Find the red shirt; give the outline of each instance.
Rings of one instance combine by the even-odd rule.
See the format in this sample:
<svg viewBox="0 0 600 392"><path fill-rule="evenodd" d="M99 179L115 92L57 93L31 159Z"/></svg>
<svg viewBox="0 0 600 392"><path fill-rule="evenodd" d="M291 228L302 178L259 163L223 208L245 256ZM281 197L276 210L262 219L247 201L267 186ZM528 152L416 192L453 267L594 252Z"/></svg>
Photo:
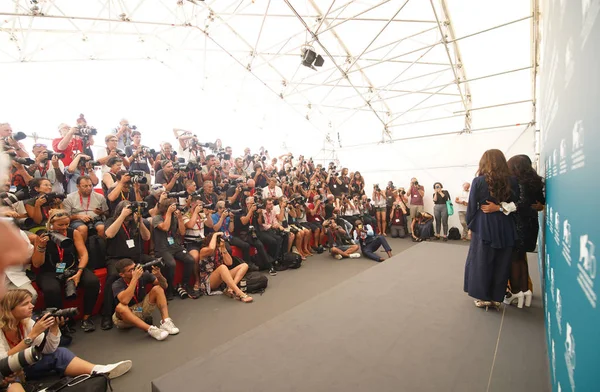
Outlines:
<svg viewBox="0 0 600 392"><path fill-rule="evenodd" d="M62 150L58 148L59 143L63 140L62 136L61 138L57 138L52 140L52 145L55 152L64 153L65 157L61 160L66 167L72 162L74 154L74 150L77 151L83 151L83 143L81 139L77 139L73 138L67 146L66 149Z"/></svg>
<svg viewBox="0 0 600 392"><path fill-rule="evenodd" d="M322 216L324 215L324 205L325 204L321 203L318 208L314 216L308 210L306 217L308 222L322 222L323 220ZM313 210L315 207L313 203L312 202L307 204L308 209Z"/></svg>

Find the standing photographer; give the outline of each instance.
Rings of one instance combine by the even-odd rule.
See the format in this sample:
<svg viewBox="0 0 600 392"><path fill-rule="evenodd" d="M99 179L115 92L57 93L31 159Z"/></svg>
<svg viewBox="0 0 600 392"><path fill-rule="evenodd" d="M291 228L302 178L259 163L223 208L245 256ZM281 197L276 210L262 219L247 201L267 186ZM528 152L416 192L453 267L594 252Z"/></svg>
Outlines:
<svg viewBox="0 0 600 392"><path fill-rule="evenodd" d="M97 161L102 167L102 173L104 174L110 170L110 166L106 165L111 159L119 157L122 161L124 167L129 168L130 164L129 160L128 160L124 151L117 148L118 142L118 138L114 135L107 135L105 138L106 147L98 150L96 154Z"/></svg>
<svg viewBox="0 0 600 392"><path fill-rule="evenodd" d="M390 227L390 231L392 238L403 238L406 236L405 223L405 219L409 208L405 205L404 198L405 191L401 188L394 192L394 198L389 217Z"/></svg>
<svg viewBox="0 0 600 392"><path fill-rule="evenodd" d="M152 218L152 223L156 256L162 257L165 265L163 271L169 286L166 292L167 298L170 299L174 296L174 282L176 263L176 259L184 264L182 280L182 284L178 285L177 290L178 295L183 299L190 297L189 292L194 292L188 287L194 268L194 258L190 256L182 245L181 237L185 236L186 230L182 212L177 209L177 205L175 199L166 199L159 204L158 211L160 213Z"/></svg>
<svg viewBox="0 0 600 392"><path fill-rule="evenodd" d="M52 146L55 152L64 154L66 156L62 160L63 164L67 166L71 163L76 153L85 151L88 156L89 148L94 142L92 135L87 136L85 145L79 133L79 129L76 127L71 127L68 125L63 123L59 125L58 129L61 135L60 138L53 139Z"/></svg>
<svg viewBox="0 0 600 392"><path fill-rule="evenodd" d="M420 185L416 178L412 178L409 189L407 195L409 199L410 207L410 213L408 217L408 222L409 233L412 233L412 221L416 216L418 212L424 212L424 204L423 200L424 194L424 187Z"/></svg>
<svg viewBox="0 0 600 392"><path fill-rule="evenodd" d="M73 298L76 294L76 288L81 284L84 290L83 315L81 326L87 333L95 330L94 324L90 318L99 293L100 285L99 280L92 271L86 268L88 261L88 253L81 235L78 231L69 227L70 223L69 214L64 210L56 209L50 211L47 226L48 233L38 237L35 244L36 249L32 257L33 266L40 269L35 281L44 295L46 306L62 309L63 305L62 296L62 286L64 286L66 298Z"/></svg>
<svg viewBox="0 0 600 392"><path fill-rule="evenodd" d="M94 228L100 237L104 237L104 224L103 217L108 211L108 206L105 198L101 195L93 191L93 185L89 176L82 176L77 179L77 185L78 191L69 194L63 203L64 208L69 214L71 221L71 228L78 230L82 236L84 244L87 240L90 228Z"/></svg>
<svg viewBox="0 0 600 392"><path fill-rule="evenodd" d="M63 193L64 191L63 184L65 181L64 170L65 168L63 163L58 159L65 154L55 154L51 152L48 152L46 144L39 144L35 143L32 150L35 158L35 164L30 165L29 172L34 178L46 178L52 183L52 192Z"/></svg>
<svg viewBox="0 0 600 392"><path fill-rule="evenodd" d="M436 222L436 239L440 240L441 230L442 225L444 233L442 239L447 242L448 226L448 218L447 201L451 199L448 191L443 190L443 186L439 181L434 184L434 189L435 191L433 195L434 207L434 214Z"/></svg>
<svg viewBox="0 0 600 392"><path fill-rule="evenodd" d="M141 133L136 130L131 133L133 142L125 148L126 155L130 162L130 170L141 171L146 172L147 184L151 183L151 172L150 167L154 167L154 160L152 154L153 150L147 148L141 145Z"/></svg>
<svg viewBox="0 0 600 392"><path fill-rule="evenodd" d="M164 167L162 160L170 161L174 163L177 162L176 153L172 149L172 145L166 141L161 144L161 149L160 153L156 156L154 164L154 168L155 172L159 172L160 169Z"/></svg>
<svg viewBox="0 0 600 392"><path fill-rule="evenodd" d="M117 180L117 174L122 171L123 161L121 157L116 156L108 159L105 165L110 169L106 172L103 172L102 179L102 189L106 197L108 194L108 190L114 186Z"/></svg>
<svg viewBox="0 0 600 392"><path fill-rule="evenodd" d="M246 180L248 176L248 173L244 170L243 165L243 159L241 158L236 158L234 162L234 167L231 168L228 173L228 178L231 180L237 180L241 178L241 179ZM256 178L254 178L255 180L256 182Z"/></svg>
<svg viewBox="0 0 600 392"><path fill-rule="evenodd" d="M67 193L71 193L77 191L77 179L82 176L87 175L91 180L94 187L98 184L99 180L95 173L94 168L94 162L91 161L91 157L81 153L77 153L74 158L65 171L65 175L68 182L67 187Z"/></svg>
<svg viewBox="0 0 600 392"><path fill-rule="evenodd" d="M380 235L386 236L386 231L387 227L386 220L386 214L387 204L386 195L384 191L380 189L379 185L375 183L373 191L372 198L376 213L377 226L377 230Z"/></svg>
<svg viewBox="0 0 600 392"><path fill-rule="evenodd" d="M107 260L106 265L107 272L106 283L104 289L104 299L102 313L101 329L106 330L112 328L112 316L114 309L114 296L112 290L112 285L119 277L119 273L116 267L117 262L122 259L130 259L138 263L144 263L154 260L151 256L144 254L143 247L145 241L149 241L151 237L150 226L148 222L140 217L143 213L143 209L134 205L132 206L130 201L122 201L117 206L112 217L106 221L105 226Z"/></svg>
<svg viewBox="0 0 600 392"><path fill-rule="evenodd" d="M119 126L111 131L116 137L118 141L117 144L117 148L124 150L126 147L131 145L133 140L133 133L137 128L135 125L131 127L127 119L123 118L119 123Z"/></svg>
<svg viewBox="0 0 600 392"><path fill-rule="evenodd" d="M56 372L62 377L67 376L76 377L82 375L90 375L95 373L106 374L111 380L128 372L133 364L129 360L107 365L95 365L76 356L69 350L59 346L61 334L59 327L64 323L63 317L53 317L51 313L47 313L35 322L31 319L34 307L31 301L31 294L25 290L18 289L8 292L0 301L0 327L2 331L0 338L0 359L28 350L32 347L41 347L42 356L40 360L23 368L25 377L29 380L34 380L51 375ZM22 378L19 382L25 382Z"/></svg>

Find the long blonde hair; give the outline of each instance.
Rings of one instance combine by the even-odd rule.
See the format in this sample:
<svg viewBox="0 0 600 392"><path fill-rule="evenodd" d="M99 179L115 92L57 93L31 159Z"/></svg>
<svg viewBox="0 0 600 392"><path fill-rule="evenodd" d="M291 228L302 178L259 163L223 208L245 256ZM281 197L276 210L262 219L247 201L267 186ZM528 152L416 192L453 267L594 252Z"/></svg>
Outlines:
<svg viewBox="0 0 600 392"><path fill-rule="evenodd" d="M13 315L12 312L16 307L29 298L30 300L32 297L31 293L27 290L23 289L14 289L6 292L4 296L0 302L0 329L5 327L11 330L17 329L19 322Z"/></svg>

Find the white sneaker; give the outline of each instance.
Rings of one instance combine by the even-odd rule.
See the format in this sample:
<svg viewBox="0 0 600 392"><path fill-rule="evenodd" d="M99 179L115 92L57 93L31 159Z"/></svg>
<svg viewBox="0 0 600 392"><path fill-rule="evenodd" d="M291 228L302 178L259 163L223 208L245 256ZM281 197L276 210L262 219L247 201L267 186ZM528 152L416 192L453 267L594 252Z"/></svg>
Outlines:
<svg viewBox="0 0 600 392"><path fill-rule="evenodd" d="M179 333L179 329L175 326L171 318L167 318L161 322L160 327L161 330L168 332L169 335L175 335Z"/></svg>
<svg viewBox="0 0 600 392"><path fill-rule="evenodd" d="M102 365L96 365L91 373L95 373L106 374L111 379L119 377L126 373L131 369L132 365L132 360L122 361L114 364Z"/></svg>
<svg viewBox="0 0 600 392"><path fill-rule="evenodd" d="M337 255L334 255L334 258L338 260L340 260L344 257L343 256L339 254L335 254Z"/></svg>
<svg viewBox="0 0 600 392"><path fill-rule="evenodd" d="M157 340L161 341L165 339L169 336L168 332L162 329L160 329L155 326L150 326L150 327L147 332L151 336Z"/></svg>
<svg viewBox="0 0 600 392"><path fill-rule="evenodd" d="M361 254L359 253L352 253L348 256L351 258L360 258L361 256Z"/></svg>

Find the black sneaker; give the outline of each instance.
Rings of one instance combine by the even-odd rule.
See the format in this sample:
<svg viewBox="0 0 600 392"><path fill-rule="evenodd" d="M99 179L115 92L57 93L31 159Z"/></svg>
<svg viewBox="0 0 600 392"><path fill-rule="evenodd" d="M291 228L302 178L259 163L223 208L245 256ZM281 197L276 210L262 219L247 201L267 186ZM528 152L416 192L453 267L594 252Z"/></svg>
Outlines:
<svg viewBox="0 0 600 392"><path fill-rule="evenodd" d="M113 326L112 317L109 317L103 316L101 322L101 329L104 330L108 330L112 329Z"/></svg>
<svg viewBox="0 0 600 392"><path fill-rule="evenodd" d="M91 332L95 331L95 326L92 320L88 318L89 319L82 320L81 323L81 327L84 331L85 332Z"/></svg>
<svg viewBox="0 0 600 392"><path fill-rule="evenodd" d="M276 276L277 274L277 272L274 267L271 267L269 271L269 274L272 276Z"/></svg>
<svg viewBox="0 0 600 392"><path fill-rule="evenodd" d="M201 294L200 290L194 290L193 288L186 284L185 286L184 284L184 289L185 289L189 297L193 299L198 299L201 295Z"/></svg>
<svg viewBox="0 0 600 392"><path fill-rule="evenodd" d="M247 263L248 267L248 271L252 272L259 271L259 267L255 264L251 262L249 262Z"/></svg>

